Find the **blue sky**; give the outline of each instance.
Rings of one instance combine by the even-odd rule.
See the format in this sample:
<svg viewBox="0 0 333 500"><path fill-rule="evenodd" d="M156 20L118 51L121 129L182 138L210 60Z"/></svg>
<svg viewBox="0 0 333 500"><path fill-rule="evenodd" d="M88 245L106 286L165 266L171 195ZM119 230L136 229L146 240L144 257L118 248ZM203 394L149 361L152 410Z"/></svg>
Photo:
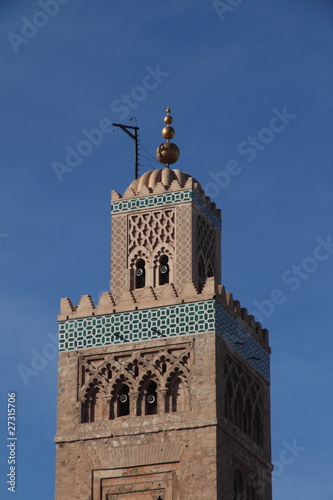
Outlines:
<svg viewBox="0 0 333 500"><path fill-rule="evenodd" d="M112 133L107 127L110 121L128 123L131 116L137 119L142 144L152 156L162 140L160 133L166 105L171 105L180 157L177 166L197 178L223 212L222 284L269 328L272 352L272 439L275 468L273 487L274 499L332 500L331 456L332 446L332 269L333 265L332 188L332 90L333 6L329 0L272 0L227 0L217 8L212 1L189 0L162 2L64 0L56 2L6 1L0 6L1 61L0 250L1 272L0 300L1 350L0 447L1 498L12 498L4 483L7 472L6 421L7 392L16 392L18 412L18 469L17 500L34 498L53 499L55 459L56 384L57 368L55 341L60 297L70 297L76 304L83 293L90 293L95 299L109 287L110 228L109 203L111 188L123 192L132 179L133 143L120 129ZM156 165L142 146L141 173ZM103 123L105 132L94 135L95 146L81 142Z"/></svg>

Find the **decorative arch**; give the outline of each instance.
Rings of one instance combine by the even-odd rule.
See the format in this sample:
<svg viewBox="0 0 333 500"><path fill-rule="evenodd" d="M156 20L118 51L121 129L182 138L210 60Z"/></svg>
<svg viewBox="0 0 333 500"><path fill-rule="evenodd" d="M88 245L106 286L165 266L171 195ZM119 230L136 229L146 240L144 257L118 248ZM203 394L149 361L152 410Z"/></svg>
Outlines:
<svg viewBox="0 0 333 500"><path fill-rule="evenodd" d="M178 368L180 367L175 367L170 374L167 379L166 385L167 391L165 395L165 413L180 412L186 410L188 406L188 396L187 398L188 385L186 376L183 371Z"/></svg>
<svg viewBox="0 0 333 500"><path fill-rule="evenodd" d="M109 419L113 419L130 414L130 402L132 385L130 380L123 374L114 382L112 386L110 403L109 406Z"/></svg>
<svg viewBox="0 0 333 500"><path fill-rule="evenodd" d="M143 288L145 286L149 285L151 280L150 273L150 255L145 248L137 248L129 255L128 262L129 260L130 278L130 285L131 289ZM138 276L137 270L141 270L142 274Z"/></svg>
<svg viewBox="0 0 333 500"><path fill-rule="evenodd" d="M157 414L158 404L159 380L155 373L150 370L145 374L139 384L139 394L137 402L137 415L140 416L143 414L148 415L153 414Z"/></svg>
<svg viewBox="0 0 333 500"><path fill-rule="evenodd" d="M174 255L173 248L167 245L159 244L155 249L153 257L152 262L154 277L153 286L159 286L173 281L173 268L174 266L173 261ZM167 270L164 277L161 271L161 266L166 266Z"/></svg>
<svg viewBox="0 0 333 500"><path fill-rule="evenodd" d="M104 389L100 381L96 378L87 386L81 401L81 423L90 423L94 422L103 418L103 401Z"/></svg>
<svg viewBox="0 0 333 500"><path fill-rule="evenodd" d="M262 414L261 410L262 406L262 390L260 384L252 377L250 373L246 372L242 366L227 355L225 363L224 401L224 413L227 418L236 425L255 441L259 446L263 447L263 433Z"/></svg>

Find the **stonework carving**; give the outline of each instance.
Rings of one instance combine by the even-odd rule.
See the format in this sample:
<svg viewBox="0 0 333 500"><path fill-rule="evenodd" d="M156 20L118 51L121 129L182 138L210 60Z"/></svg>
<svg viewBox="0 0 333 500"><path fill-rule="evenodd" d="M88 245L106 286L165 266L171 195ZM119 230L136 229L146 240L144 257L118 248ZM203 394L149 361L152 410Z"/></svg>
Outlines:
<svg viewBox="0 0 333 500"><path fill-rule="evenodd" d="M79 372L80 388L78 392L78 399L82 404L81 423L91 422L102 419L112 419L126 415L138 415L165 412L165 413L189 410L189 392L188 388L190 372L190 345L165 349L158 349L113 355L106 355L102 357L82 358L79 364ZM155 401L148 401L153 394Z"/></svg>
<svg viewBox="0 0 333 500"><path fill-rule="evenodd" d="M198 283L200 290L203 286L207 277L212 277L215 273L215 253L216 249L215 238L215 228L210 224L201 216L197 213L196 222L197 246L198 275L199 279Z"/></svg>
<svg viewBox="0 0 333 500"><path fill-rule="evenodd" d="M129 255L136 247L144 247L150 252L156 248L158 244L165 243L174 248L175 230L175 217L174 210L170 209L166 210L161 210L145 213L134 214L129 216L128 221L128 251Z"/></svg>
<svg viewBox="0 0 333 500"><path fill-rule="evenodd" d="M254 379L250 373L246 371L242 365L228 355L225 360L224 371L224 391L225 415L229 421L233 423L255 441L259 446L263 447L263 418L262 414L263 400L263 390L261 385L258 381Z"/></svg>
<svg viewBox="0 0 333 500"><path fill-rule="evenodd" d="M126 215L118 215L117 217L113 217L113 226L112 230L114 235L118 236L112 239L112 263L111 268L112 272L111 279L111 287L116 296L119 295L121 290L129 290L130 286L130 277L127 272L126 258L127 252L125 235L127 230L127 219Z"/></svg>
<svg viewBox="0 0 333 500"><path fill-rule="evenodd" d="M189 205L184 205L177 208L177 225L176 229L177 247L177 259L175 263L174 281L177 287L181 287L188 281L192 280L192 207Z"/></svg>

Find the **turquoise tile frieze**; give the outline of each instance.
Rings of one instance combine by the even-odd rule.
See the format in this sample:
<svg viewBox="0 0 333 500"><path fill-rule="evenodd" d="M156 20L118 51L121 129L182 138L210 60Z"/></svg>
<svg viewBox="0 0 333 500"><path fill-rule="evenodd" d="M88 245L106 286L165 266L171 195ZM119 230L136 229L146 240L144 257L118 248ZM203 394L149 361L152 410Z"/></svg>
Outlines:
<svg viewBox="0 0 333 500"><path fill-rule="evenodd" d="M206 216L221 233L221 222L220 220L207 206L197 195L194 191L193 194L193 201Z"/></svg>
<svg viewBox="0 0 333 500"><path fill-rule="evenodd" d="M232 316L219 304L215 303L216 313L216 332L242 356L268 381L270 380L270 355L266 349Z"/></svg>
<svg viewBox="0 0 333 500"><path fill-rule="evenodd" d="M153 207L158 207L170 204L175 204L193 200L193 201L198 207L214 225L221 232L221 222L217 216L211 211L192 189L187 190L178 191L153 195L137 198L128 199L128 200L115 201L111 203L111 213L114 214Z"/></svg>
<svg viewBox="0 0 333 500"><path fill-rule="evenodd" d="M118 313L64 321L59 323L59 351L66 351L77 350L85 348L120 344L162 338L211 332L215 331L242 356L268 381L270 377L270 355L250 333L227 311L219 304L212 300L206 300L192 303L175 305L128 312Z"/></svg>
<svg viewBox="0 0 333 500"><path fill-rule="evenodd" d="M211 300L142 310L91 317L60 322L59 329L59 351L77 350L84 348L118 344L169 337L215 331L215 318L214 301Z"/></svg>
<svg viewBox="0 0 333 500"><path fill-rule="evenodd" d="M187 201L191 201L192 197L192 189L180 191L159 194L136 198L129 199L120 201L115 201L111 203L111 210L112 214L121 213L129 211L153 207L164 206L162 205L179 203Z"/></svg>

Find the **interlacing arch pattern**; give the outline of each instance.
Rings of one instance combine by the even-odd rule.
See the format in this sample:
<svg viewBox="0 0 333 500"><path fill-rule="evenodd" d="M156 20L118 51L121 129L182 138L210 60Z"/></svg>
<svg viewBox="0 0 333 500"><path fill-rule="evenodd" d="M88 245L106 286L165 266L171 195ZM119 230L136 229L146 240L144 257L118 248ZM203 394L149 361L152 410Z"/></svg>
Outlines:
<svg viewBox="0 0 333 500"><path fill-rule="evenodd" d="M97 358L82 358L80 362L80 387L78 393L78 399L81 403L81 422L86 423L104 419L113 419L127 415L135 416L184 411L189 409L190 347L186 346L153 351L107 355Z"/></svg>
<svg viewBox="0 0 333 500"><path fill-rule="evenodd" d="M197 217L197 241L198 249L197 247L198 263L199 287L200 289L205 282L206 278L214 276L215 271L214 267L215 259L215 230L212 225L207 222L203 217L198 214Z"/></svg>
<svg viewBox="0 0 333 500"><path fill-rule="evenodd" d="M161 210L131 215L128 218L128 253L131 253L137 246L141 246L145 248L150 252L154 250L159 243L165 243L174 248L175 230L175 215L173 209L167 209L165 210Z"/></svg>
<svg viewBox="0 0 333 500"><path fill-rule="evenodd" d="M250 374L245 371L243 367L230 357L226 356L224 371L224 400L225 416L236 425L255 441L259 446L263 447L263 429L262 408L263 400L262 387Z"/></svg>

